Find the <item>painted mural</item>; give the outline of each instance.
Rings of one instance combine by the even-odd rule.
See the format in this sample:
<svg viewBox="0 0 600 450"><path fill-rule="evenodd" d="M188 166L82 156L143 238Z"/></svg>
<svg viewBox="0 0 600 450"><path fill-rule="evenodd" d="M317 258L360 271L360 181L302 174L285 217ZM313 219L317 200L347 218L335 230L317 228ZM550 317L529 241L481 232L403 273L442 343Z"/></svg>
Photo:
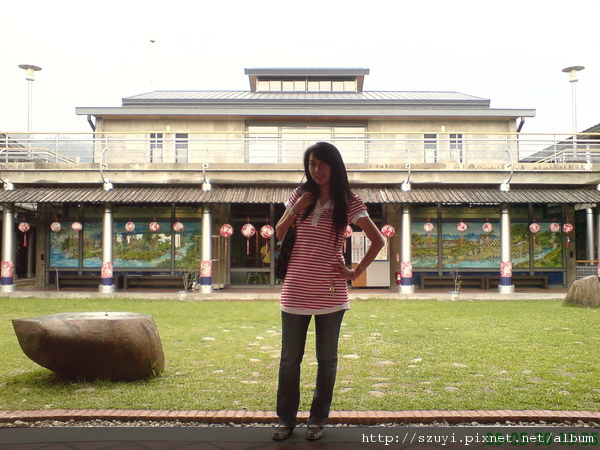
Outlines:
<svg viewBox="0 0 600 450"><path fill-rule="evenodd" d="M171 257L171 246L175 246L175 267L190 267L197 258L201 225L199 222L183 222L179 232L174 231L170 222L155 221L150 229L151 222L137 222L132 227L132 222L114 221L113 263L115 268L170 268L172 264ZM50 242L50 267L78 268L80 256L79 249L83 250L83 268L100 268L102 260L102 224L98 222L83 223L83 246L79 245L79 234L67 226L63 226L59 231L51 231Z"/></svg>
<svg viewBox="0 0 600 450"><path fill-rule="evenodd" d="M413 268L438 268L438 249L441 245L442 262L442 268L500 269L500 227L498 222L487 221L483 222L468 222L460 221L444 223L440 230L433 222L412 222ZM511 236L512 240L511 257L515 268L529 268L530 236L534 235L533 255L534 267L562 267L562 236L560 232L553 232L557 227L549 222L539 222L539 230L535 235L531 232L527 223L511 223Z"/></svg>

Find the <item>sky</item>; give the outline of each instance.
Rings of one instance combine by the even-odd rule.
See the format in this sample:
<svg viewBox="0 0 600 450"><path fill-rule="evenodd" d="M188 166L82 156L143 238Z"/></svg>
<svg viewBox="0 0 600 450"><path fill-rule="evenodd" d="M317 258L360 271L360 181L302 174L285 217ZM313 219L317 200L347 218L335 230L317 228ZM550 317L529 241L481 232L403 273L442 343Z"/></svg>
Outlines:
<svg viewBox="0 0 600 450"><path fill-rule="evenodd" d="M600 36L597 19L600 15L600 0L370 0L366 2L322 0L285 1L277 0L238 1L190 0L108 0L92 3L75 0L4 0L1 11L0 56L0 132L27 132L28 83L19 64L33 64L41 67L32 86L32 126L34 132L90 132L86 117L76 115L75 108L120 106L122 98L156 90L249 90L249 83L244 68L305 67L370 68L364 87L365 91L454 91L489 99L493 108L535 108L537 117L525 119L524 133L572 133L572 86L563 68L575 65L585 66L576 84L577 128L580 132L600 122Z"/></svg>

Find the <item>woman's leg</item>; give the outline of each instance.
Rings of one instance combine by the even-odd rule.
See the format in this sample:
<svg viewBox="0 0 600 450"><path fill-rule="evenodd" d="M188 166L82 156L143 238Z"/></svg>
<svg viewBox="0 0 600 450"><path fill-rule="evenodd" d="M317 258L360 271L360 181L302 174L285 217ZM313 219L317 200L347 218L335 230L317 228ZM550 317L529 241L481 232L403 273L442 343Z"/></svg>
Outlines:
<svg viewBox="0 0 600 450"><path fill-rule="evenodd" d="M282 341L281 356L279 372L279 380L277 394L277 408L276 412L279 418L279 424L284 426L295 427L297 423L297 415L300 399L300 368L304 353L307 331L312 316L308 315L299 315L282 312Z"/></svg>
<svg viewBox="0 0 600 450"><path fill-rule="evenodd" d="M338 356L338 344L341 325L345 310L333 313L315 316L316 340L316 349L318 365L316 385L313 398L308 424L323 427L326 419L328 418L333 395L333 391L336 379Z"/></svg>

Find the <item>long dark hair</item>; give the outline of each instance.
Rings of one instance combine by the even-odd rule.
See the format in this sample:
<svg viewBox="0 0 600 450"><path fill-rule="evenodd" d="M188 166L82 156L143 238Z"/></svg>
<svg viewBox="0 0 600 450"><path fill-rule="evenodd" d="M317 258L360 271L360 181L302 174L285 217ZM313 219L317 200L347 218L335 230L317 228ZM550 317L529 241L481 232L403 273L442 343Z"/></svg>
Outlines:
<svg viewBox="0 0 600 450"><path fill-rule="evenodd" d="M315 202L305 210L302 219L306 219L315 207L319 197L320 189L318 184L312 179L309 169L309 162L311 154L315 158L327 164L331 168L331 173L329 185L330 197L333 203L333 230L338 237L341 233L345 232L348 222L348 200L354 196L350 188L347 171L341 155L338 149L332 144L325 142L319 142L307 148L304 154L304 166L306 181L299 189L299 195L305 192L311 192L315 198Z"/></svg>

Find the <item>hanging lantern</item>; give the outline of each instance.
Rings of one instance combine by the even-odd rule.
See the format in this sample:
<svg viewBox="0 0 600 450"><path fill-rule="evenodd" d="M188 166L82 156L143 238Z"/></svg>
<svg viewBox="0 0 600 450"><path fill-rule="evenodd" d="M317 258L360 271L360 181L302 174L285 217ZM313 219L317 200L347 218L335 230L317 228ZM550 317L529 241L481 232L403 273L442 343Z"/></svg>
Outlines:
<svg viewBox="0 0 600 450"><path fill-rule="evenodd" d="M347 239L352 236L353 232L353 231L350 225L347 225L344 238L343 251L345 253L346 253L347 247Z"/></svg>
<svg viewBox="0 0 600 450"><path fill-rule="evenodd" d="M180 233L183 232L184 228L184 224L178 221L173 224L173 229L176 233Z"/></svg>
<svg viewBox="0 0 600 450"><path fill-rule="evenodd" d="M265 239L269 239L274 234L274 230L273 227L267 224L268 225L264 225L260 230L260 232L261 236Z"/></svg>
<svg viewBox="0 0 600 450"><path fill-rule="evenodd" d="M222 225L220 229L220 235L223 237L228 238L232 236L234 232L234 231L233 227L229 224L225 223L227 224ZM228 239L226 239L224 243L224 252L226 256L228 253Z"/></svg>
<svg viewBox="0 0 600 450"><path fill-rule="evenodd" d="M457 225L457 230L462 233L463 232L465 232L468 228L467 224L466 223L461 221ZM460 247L464 246L464 236L461 236L460 243Z"/></svg>
<svg viewBox="0 0 600 450"><path fill-rule="evenodd" d="M483 224L482 228L485 234L486 233L487 234L486 237L486 247L490 248L490 236L493 230L493 226L491 223L487 222Z"/></svg>
<svg viewBox="0 0 600 450"><path fill-rule="evenodd" d="M250 253L250 239L255 233L255 228L252 224L248 223L246 223L242 228L241 232L247 239L247 255L251 254Z"/></svg>
<svg viewBox="0 0 600 450"><path fill-rule="evenodd" d="M76 221L72 223L71 227L73 231L78 232L82 230L83 226L80 222Z"/></svg>
<svg viewBox="0 0 600 450"><path fill-rule="evenodd" d="M568 223L564 223L562 228L564 233L566 234L571 233L574 229L573 225L567 222ZM568 236L566 239L566 246L568 249L570 241L569 237Z"/></svg>
<svg viewBox="0 0 600 450"><path fill-rule="evenodd" d="M23 234L23 247L27 247L27 232L29 231L30 227L30 225L26 222L21 222L20 224L19 222L18 228Z"/></svg>
<svg viewBox="0 0 600 450"><path fill-rule="evenodd" d="M434 229L434 225L430 222L429 223L429 218L428 221L428 222L425 223L423 227L427 235L427 247L430 247L431 245L431 233Z"/></svg>
<svg viewBox="0 0 600 450"><path fill-rule="evenodd" d="M154 221L149 224L149 229L153 232L155 233L159 231L160 230L160 226L158 222Z"/></svg>
<svg viewBox="0 0 600 450"><path fill-rule="evenodd" d="M134 223L131 221L130 221L125 224L125 230L130 233L135 231L136 227L135 223Z"/></svg>
<svg viewBox="0 0 600 450"><path fill-rule="evenodd" d="M388 224L387 224L382 227L381 232L384 237L389 238L395 235L395 231L394 227Z"/></svg>
<svg viewBox="0 0 600 450"><path fill-rule="evenodd" d="M540 230L540 227L538 223L534 222L535 223L531 223L529 227L530 232L533 234L533 245L535 248L536 244L536 232L537 234Z"/></svg>
<svg viewBox="0 0 600 450"><path fill-rule="evenodd" d="M229 224L225 224L221 226L220 231L220 235L223 237L230 237L233 235L234 231L233 227Z"/></svg>
<svg viewBox="0 0 600 450"><path fill-rule="evenodd" d="M62 230L62 226L59 222L55 221L50 225L51 231L55 232L56 233L60 232Z"/></svg>
<svg viewBox="0 0 600 450"><path fill-rule="evenodd" d="M553 248L556 248L556 232L557 234L560 230L560 226L558 223L554 222L550 224L549 225L549 230L551 231L552 235L552 244Z"/></svg>

